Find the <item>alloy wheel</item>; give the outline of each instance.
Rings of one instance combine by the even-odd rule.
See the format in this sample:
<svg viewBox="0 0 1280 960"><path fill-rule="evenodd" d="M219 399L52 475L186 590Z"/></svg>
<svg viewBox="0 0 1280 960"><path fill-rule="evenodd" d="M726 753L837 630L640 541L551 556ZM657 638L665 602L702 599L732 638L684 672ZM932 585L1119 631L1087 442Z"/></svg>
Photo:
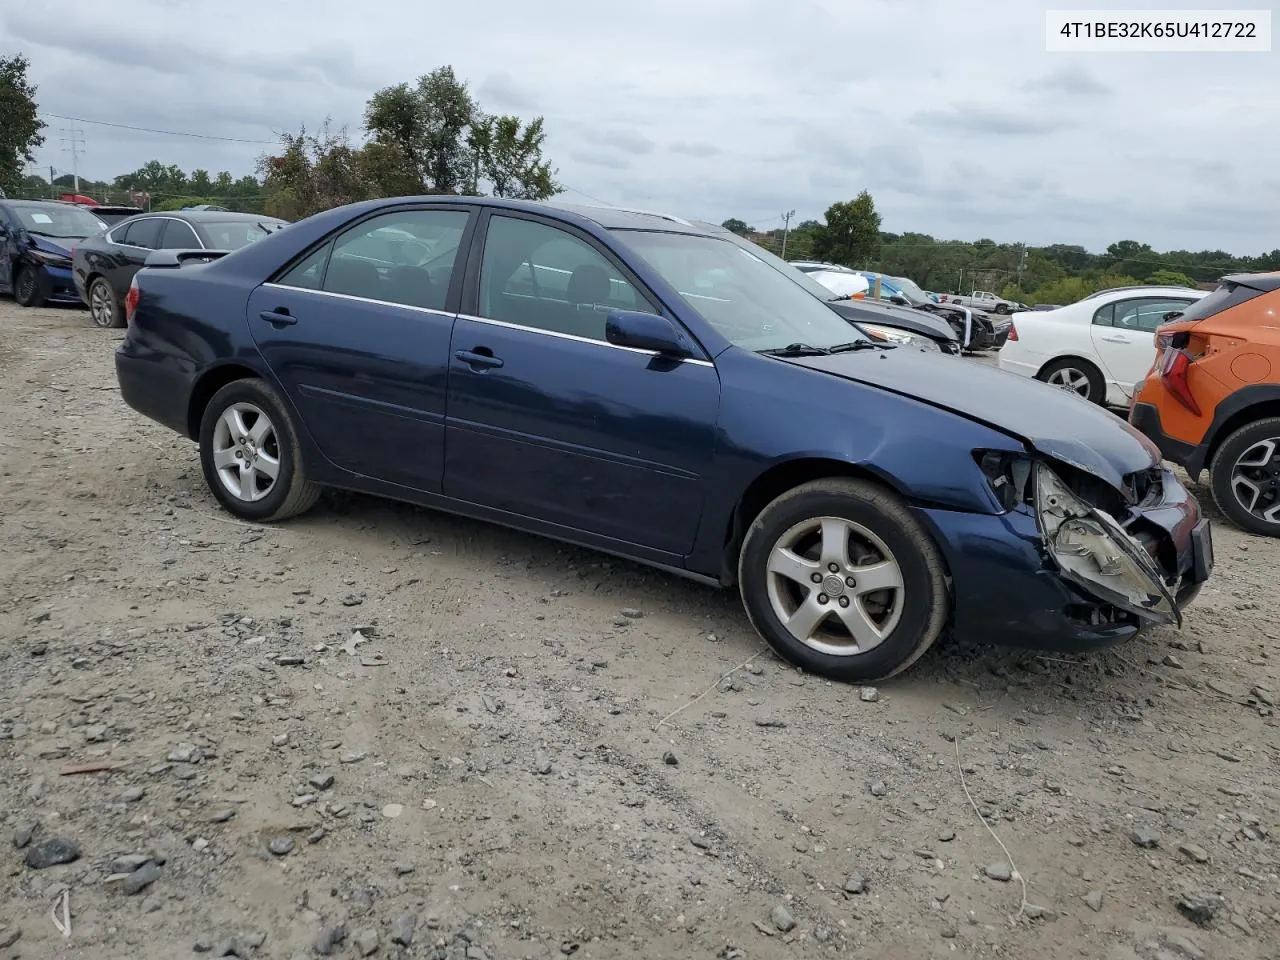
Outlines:
<svg viewBox="0 0 1280 960"><path fill-rule="evenodd" d="M97 326L107 328L114 326L115 312L114 298L102 280L94 282L90 292L90 311L92 319Z"/></svg>
<svg viewBox="0 0 1280 960"><path fill-rule="evenodd" d="M1053 371L1046 379L1046 383L1077 394L1087 399L1090 392L1090 384L1088 376L1082 371L1076 368L1064 367Z"/></svg>
<svg viewBox="0 0 1280 960"><path fill-rule="evenodd" d="M867 528L844 518L826 516L808 519L791 527L776 541L768 557L767 593L773 612L794 638L817 652L838 656L860 655L882 643L895 630L904 608L904 574L888 546Z"/></svg>
<svg viewBox="0 0 1280 960"><path fill-rule="evenodd" d="M247 402L237 402L227 407L220 416L214 429L212 448L213 462L219 478L227 492L241 501L254 502L265 498L274 487L280 473L280 450L275 427L262 408Z"/></svg>
<svg viewBox="0 0 1280 960"><path fill-rule="evenodd" d="M1239 505L1248 513L1267 523L1280 524L1280 437L1260 440L1246 449L1236 460L1230 476L1230 488Z"/></svg>

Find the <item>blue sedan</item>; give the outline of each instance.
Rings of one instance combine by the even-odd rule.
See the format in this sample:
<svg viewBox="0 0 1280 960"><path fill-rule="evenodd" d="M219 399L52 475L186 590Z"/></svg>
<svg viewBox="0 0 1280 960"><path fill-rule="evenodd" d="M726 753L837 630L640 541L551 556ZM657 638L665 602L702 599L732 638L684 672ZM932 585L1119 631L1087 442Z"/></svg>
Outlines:
<svg viewBox="0 0 1280 960"><path fill-rule="evenodd" d="M128 405L197 442L207 487L228 512L252 522L280 521L311 508L324 486L359 490L487 520L623 556L741 593L750 622L781 656L811 672L846 681L881 680L909 667L948 629L961 639L1080 652L1126 639L1152 623L1177 623L1213 566L1208 520L1150 443L1119 418L1061 391L988 368L870 341L799 284L705 226L658 214L479 198L433 197L376 200L320 213L236 252L162 251L152 254L126 298L127 335L115 354L119 385Z"/></svg>
<svg viewBox="0 0 1280 960"><path fill-rule="evenodd" d="M46 303L80 304L81 300L72 278L71 259L76 244L107 229L108 224L86 209L75 204L60 201L0 199L0 292L10 292L23 307L39 307Z"/></svg>

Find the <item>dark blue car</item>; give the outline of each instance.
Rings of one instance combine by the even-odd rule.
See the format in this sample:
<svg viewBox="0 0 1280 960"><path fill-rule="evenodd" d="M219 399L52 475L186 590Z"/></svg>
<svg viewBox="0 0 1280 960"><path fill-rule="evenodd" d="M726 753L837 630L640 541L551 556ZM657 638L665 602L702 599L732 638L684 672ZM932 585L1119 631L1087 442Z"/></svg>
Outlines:
<svg viewBox="0 0 1280 960"><path fill-rule="evenodd" d="M78 242L105 230L108 225L84 207L59 201L0 199L0 293L11 293L20 305L31 307L51 303L81 304L81 300L72 278L72 251Z"/></svg>
<svg viewBox="0 0 1280 960"><path fill-rule="evenodd" d="M126 298L127 334L115 357L125 402L197 442L207 486L228 512L255 522L283 520L313 506L323 486L359 490L476 517L627 557L720 586L738 585L751 622L782 656L812 672L853 682L887 677L913 664L946 629L967 640L1077 651L1125 640L1147 624L1177 622L1213 565L1208 521L1150 442L1114 415L1057 389L953 358L874 344L792 279L705 227L656 214L473 198L383 199L326 211L223 257L212 251L154 252Z"/></svg>

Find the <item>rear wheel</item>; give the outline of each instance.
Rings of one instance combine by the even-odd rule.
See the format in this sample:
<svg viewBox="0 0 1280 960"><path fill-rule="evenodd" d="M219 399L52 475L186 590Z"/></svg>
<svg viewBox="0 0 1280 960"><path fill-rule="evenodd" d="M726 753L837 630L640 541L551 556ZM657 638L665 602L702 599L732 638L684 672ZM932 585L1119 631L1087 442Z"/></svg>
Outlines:
<svg viewBox="0 0 1280 960"><path fill-rule="evenodd" d="M20 305L26 307L39 307L43 305L49 296L49 282L44 270L32 264L24 264L19 267L14 280L14 294L16 302Z"/></svg>
<svg viewBox="0 0 1280 960"><path fill-rule="evenodd" d="M321 489L307 479L294 426L277 394L261 379L242 379L228 384L216 392L203 413L199 441L202 468L207 485L223 507L236 516L255 522L280 521L307 511L317 501Z"/></svg>
<svg viewBox="0 0 1280 960"><path fill-rule="evenodd" d="M1000 314L1008 314L1010 311L1010 307L1004 303L999 303L994 307L994 312Z"/></svg>
<svg viewBox="0 0 1280 960"><path fill-rule="evenodd" d="M92 282L89 289L89 300L90 314L95 325L104 328L118 328L124 326L124 313L119 299L105 278L99 277Z"/></svg>
<svg viewBox="0 0 1280 960"><path fill-rule="evenodd" d="M1241 427L1228 436L1215 453L1210 466L1210 483L1215 503L1232 522L1246 531L1267 536L1280 536L1280 418L1268 418Z"/></svg>
<svg viewBox="0 0 1280 960"><path fill-rule="evenodd" d="M759 514L746 534L739 561L739 580L744 606L753 625L780 656L806 670L841 682L864 682L884 679L909 668L936 641L947 621L950 602L943 563L937 545L896 495L867 481L832 478L804 484L778 497Z"/></svg>
<svg viewBox="0 0 1280 960"><path fill-rule="evenodd" d="M1099 369L1088 361L1072 358L1055 361L1046 365L1036 377L1049 384L1074 393L1094 403L1101 404L1105 401L1105 383Z"/></svg>

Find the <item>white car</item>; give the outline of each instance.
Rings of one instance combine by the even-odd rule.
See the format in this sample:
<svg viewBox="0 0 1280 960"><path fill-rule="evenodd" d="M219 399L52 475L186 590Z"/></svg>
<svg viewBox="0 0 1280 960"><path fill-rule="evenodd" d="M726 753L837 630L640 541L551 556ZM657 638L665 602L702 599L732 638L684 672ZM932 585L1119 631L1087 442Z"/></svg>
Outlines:
<svg viewBox="0 0 1280 960"><path fill-rule="evenodd" d="M870 281L862 274L842 265L813 261L790 261L791 265L839 296L852 299L865 297L870 288Z"/></svg>
<svg viewBox="0 0 1280 960"><path fill-rule="evenodd" d="M1071 305L1048 311L1016 313L1009 335L997 358L1001 369L1067 389L1095 403L1126 407L1136 384L1146 376L1155 358L1154 330L1172 313L1181 312L1190 304L1207 295L1205 291L1169 286L1134 286L1101 291Z"/></svg>

